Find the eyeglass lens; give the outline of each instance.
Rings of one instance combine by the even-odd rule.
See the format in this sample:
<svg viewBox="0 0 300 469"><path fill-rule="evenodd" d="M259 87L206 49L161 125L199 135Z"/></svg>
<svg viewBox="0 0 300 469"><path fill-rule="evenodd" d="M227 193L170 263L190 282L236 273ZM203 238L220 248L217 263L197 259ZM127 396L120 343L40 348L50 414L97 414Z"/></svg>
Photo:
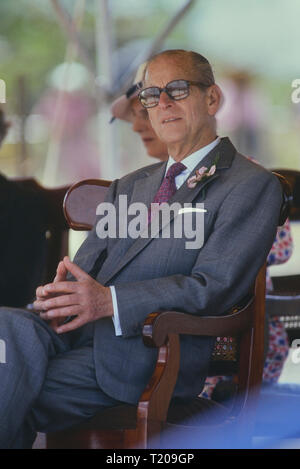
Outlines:
<svg viewBox="0 0 300 469"><path fill-rule="evenodd" d="M183 80L174 80L166 85L164 89L157 87L151 87L141 91L140 96L141 103L146 107L152 107L156 106L159 102L161 92L166 91L167 93L172 99L177 100L183 99L187 97L189 93L189 85L187 81Z"/></svg>

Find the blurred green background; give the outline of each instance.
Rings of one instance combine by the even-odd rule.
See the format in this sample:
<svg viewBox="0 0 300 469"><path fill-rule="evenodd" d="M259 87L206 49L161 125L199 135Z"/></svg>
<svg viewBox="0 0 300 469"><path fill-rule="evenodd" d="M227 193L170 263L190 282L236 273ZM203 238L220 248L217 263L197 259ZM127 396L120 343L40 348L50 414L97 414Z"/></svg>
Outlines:
<svg viewBox="0 0 300 469"><path fill-rule="evenodd" d="M185 1L181 0L111 0L104 2L98 0L60 0L59 4L71 20L75 14L80 41L95 75L89 73L82 57L73 47L60 23L51 0L0 0L0 78L6 82L6 104L1 105L12 124L10 132L0 153L0 170L10 176L33 176L45 184L53 186L72 182L85 177L116 177L150 162L138 137L131 132L129 123L115 122L110 125L107 108L112 100L124 90L124 76L136 57L144 51ZM219 115L219 131L221 135L229 134L240 150L256 158L267 167L299 168L299 151L300 105L292 102L292 81L300 77L299 51L300 31L298 21L300 13L300 0L195 0L190 8L172 31L160 49L177 47L196 50L209 58L216 73L216 80L224 88L225 104ZM96 33L101 34L101 25L97 24L103 3L107 3L110 15L111 62L113 80L110 84L106 101L102 101L97 83L101 84L106 73L102 47L96 39ZM114 134L117 147L113 156L103 146L101 141L107 137L106 133ZM106 107L105 121L99 126L98 117ZM106 165L109 158L112 164Z"/></svg>

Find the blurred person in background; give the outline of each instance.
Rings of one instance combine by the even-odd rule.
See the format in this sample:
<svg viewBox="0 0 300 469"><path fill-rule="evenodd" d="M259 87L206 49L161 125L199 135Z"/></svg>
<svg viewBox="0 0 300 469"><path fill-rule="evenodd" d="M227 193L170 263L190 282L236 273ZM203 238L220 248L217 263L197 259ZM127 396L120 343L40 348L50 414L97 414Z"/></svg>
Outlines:
<svg viewBox="0 0 300 469"><path fill-rule="evenodd" d="M111 112L113 116L112 122L116 118L132 123L132 130L137 133L138 133L141 138L149 156L157 158L162 161L166 161L168 158L168 152L166 144L159 140L154 131L150 122L147 110L142 106L138 98L138 93L142 86L142 77L147 63L144 63L139 67L132 85L127 91L125 95L123 95L114 101L111 107Z"/></svg>
<svg viewBox="0 0 300 469"><path fill-rule="evenodd" d="M46 161L51 169L45 172L45 182L49 185L49 179L54 186L70 184L82 179L100 177L99 158L99 151L97 141L96 120L96 110L95 101L89 96L81 90L74 91L58 90L53 87L45 91L33 109L33 113L41 116L49 133L49 149L53 144L57 160L57 168L51 168L52 153L48 150Z"/></svg>
<svg viewBox="0 0 300 469"><path fill-rule="evenodd" d="M255 155L257 160L264 164L268 163L265 155L266 151L265 149L266 143L264 137L265 123L268 121L266 96L261 93L253 78L248 72L240 70L227 72L220 84L225 95L224 105L217 115L217 119L220 129L229 134L237 146L242 149L243 153L247 155Z"/></svg>
<svg viewBox="0 0 300 469"><path fill-rule="evenodd" d="M42 279L43 266L45 262L45 254L46 240L45 236L47 211L43 200L31 189L24 186L21 181L10 180L0 173L0 290L0 305L20 307L25 306L33 300L35 295L35 289ZM5 118L4 112L0 108L0 146L1 146L10 125Z"/></svg>

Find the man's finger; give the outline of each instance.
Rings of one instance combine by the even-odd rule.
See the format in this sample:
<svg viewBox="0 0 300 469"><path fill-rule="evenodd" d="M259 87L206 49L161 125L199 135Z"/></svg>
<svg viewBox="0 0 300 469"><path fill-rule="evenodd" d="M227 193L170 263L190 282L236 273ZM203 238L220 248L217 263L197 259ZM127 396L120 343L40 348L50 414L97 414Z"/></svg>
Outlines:
<svg viewBox="0 0 300 469"><path fill-rule="evenodd" d="M63 307L47 311L44 313L40 313L40 317L45 320L51 320L56 318L60 318L72 316L78 316L82 311L82 310L81 306L77 305L72 305L64 307Z"/></svg>
<svg viewBox="0 0 300 469"><path fill-rule="evenodd" d="M70 261L69 257L67 256L65 256L63 261L66 268L77 280L85 280L90 277L87 273L74 263Z"/></svg>
<svg viewBox="0 0 300 469"><path fill-rule="evenodd" d="M59 334L65 333L76 329L84 325L85 323L85 321L79 316L76 317L69 322L53 329Z"/></svg>
<svg viewBox="0 0 300 469"><path fill-rule="evenodd" d="M37 299L46 300L44 299L49 298L50 294L49 291L45 290L45 286L41 286L36 289L36 297Z"/></svg>
<svg viewBox="0 0 300 469"><path fill-rule="evenodd" d="M33 304L33 308L34 310L39 312L40 311L44 311L46 309L44 305L45 305L45 300L41 300L37 299L38 300L35 300Z"/></svg>
<svg viewBox="0 0 300 469"><path fill-rule="evenodd" d="M44 287L43 286L39 286L36 290L36 297L42 297L46 296L44 294L44 289L43 291Z"/></svg>
<svg viewBox="0 0 300 469"><path fill-rule="evenodd" d="M79 303L78 299L78 295L74 294L67 294L58 296L45 300L44 301L44 309L47 310L58 308L65 306L78 305Z"/></svg>
<svg viewBox="0 0 300 469"><path fill-rule="evenodd" d="M77 290L79 285L78 282L64 281L60 282L57 282L48 284L44 286L44 291L49 294L49 293L53 294L70 293L75 293Z"/></svg>
<svg viewBox="0 0 300 469"><path fill-rule="evenodd" d="M56 271L56 275L53 281L53 282L64 281L66 278L67 274L67 270L63 261L60 261L59 263Z"/></svg>

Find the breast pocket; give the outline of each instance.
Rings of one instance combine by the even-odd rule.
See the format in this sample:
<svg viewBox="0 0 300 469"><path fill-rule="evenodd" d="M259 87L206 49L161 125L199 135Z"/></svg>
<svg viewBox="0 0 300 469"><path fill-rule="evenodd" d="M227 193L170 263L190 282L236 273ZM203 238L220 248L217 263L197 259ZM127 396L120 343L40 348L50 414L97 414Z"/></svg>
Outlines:
<svg viewBox="0 0 300 469"><path fill-rule="evenodd" d="M179 209L178 215L175 217L173 225L173 232L174 238L181 238L184 244L184 249L198 251L202 248L211 230L212 222L214 217L212 212L208 211L203 204L197 204L191 207Z"/></svg>

